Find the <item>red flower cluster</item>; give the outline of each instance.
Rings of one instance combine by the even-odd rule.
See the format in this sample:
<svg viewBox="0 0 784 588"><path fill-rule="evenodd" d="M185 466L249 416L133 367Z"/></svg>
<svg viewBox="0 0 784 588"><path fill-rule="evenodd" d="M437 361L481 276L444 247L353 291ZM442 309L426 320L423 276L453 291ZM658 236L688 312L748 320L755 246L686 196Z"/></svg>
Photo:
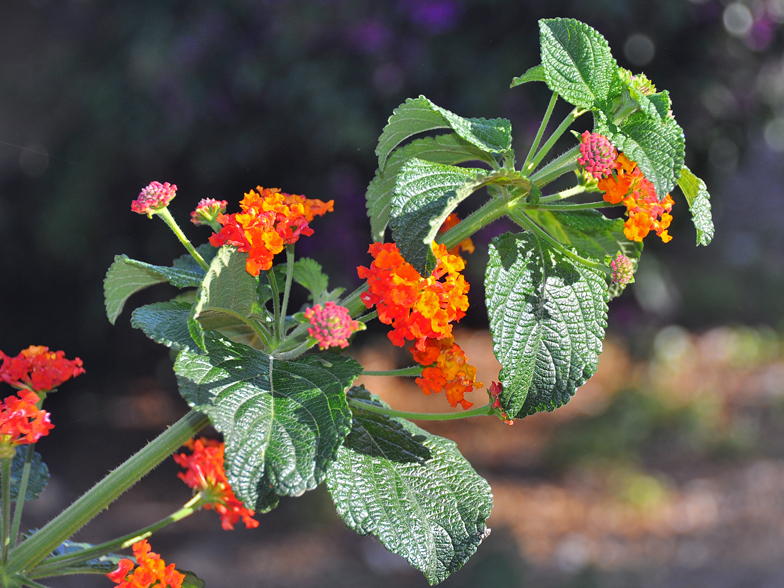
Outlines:
<svg viewBox="0 0 784 588"><path fill-rule="evenodd" d="M457 245L448 251L452 255L457 255L461 252L466 252L470 254L474 252L475 248L471 238L470 237L465 239ZM446 219L439 230L439 234L444 233L458 224L461 221L456 213L451 213Z"/></svg>
<svg viewBox="0 0 784 588"><path fill-rule="evenodd" d="M358 321L352 320L347 308L337 305L331 301L327 301L324 308L319 304L305 310L304 316L310 321L311 326L308 330L309 337L313 337L318 341L320 349L326 349L330 347L337 346L344 348L348 346L348 340L353 333L364 328Z"/></svg>
<svg viewBox="0 0 784 588"><path fill-rule="evenodd" d="M40 346L30 346L15 357L9 357L0 350L0 358L2 362L0 369L0 380L4 381L18 389L31 389L37 392L47 392L59 386L70 378L75 377L85 372L82 362L78 357L73 360L66 359L63 351L51 352L48 347Z"/></svg>
<svg viewBox="0 0 784 588"><path fill-rule="evenodd" d="M121 559L118 563L118 568L114 571L106 574L109 579L118 584L117 588L171 588L181 588L185 575L175 570L175 564L166 565L159 555L153 552L146 539L133 544L132 549L138 565L134 571L135 563L129 559Z"/></svg>
<svg viewBox="0 0 784 588"><path fill-rule="evenodd" d="M154 181L144 188L140 193L137 199L132 202L132 211L141 214L146 214L150 218L159 211L167 207L170 202L176 195L177 186L167 183L161 184L160 182Z"/></svg>
<svg viewBox="0 0 784 588"><path fill-rule="evenodd" d="M623 203L626 207L627 220L624 227L624 234L630 240L640 242L653 230L666 243L672 239L667 230L672 220L671 212L674 201L668 193L662 202L659 202L654 186L642 173L635 162L628 159L624 154L619 154L616 164L616 171L611 175L598 181L598 188L605 192L603 199L612 204Z"/></svg>
<svg viewBox="0 0 784 588"><path fill-rule="evenodd" d="M334 201L325 202L315 199L307 199L303 196L283 193L277 188L266 189L259 186L257 190L246 193L241 203L242 212L229 215L221 214L217 216L217 220L223 227L220 232L212 235L209 242L214 246L219 247L227 243L237 247L239 251L248 253L246 268L251 275L256 276L263 270L271 269L273 256L281 252L285 245L295 243L301 235L311 236L314 231L307 225L316 216L320 216L333 210Z"/></svg>
<svg viewBox="0 0 784 588"><path fill-rule="evenodd" d="M413 347L409 349L412 353L415 361L421 365L428 366L423 371L421 377L417 378L416 382L426 395L444 390L448 401L454 408L459 403L465 410L473 405L464 398L464 394L471 391L475 388L481 388L484 384L475 381L476 375L476 368L468 363L467 358L460 346L455 343L453 337L447 337L440 340L428 338L425 350L420 351Z"/></svg>
<svg viewBox="0 0 784 588"><path fill-rule="evenodd" d="M0 403L0 445L6 448L37 442L42 436L46 436L54 426L50 420L50 413L38 408L39 397L34 391L24 390L17 396L10 396Z"/></svg>
<svg viewBox="0 0 784 588"><path fill-rule="evenodd" d="M499 396L503 390L502 384L498 382L492 382L488 390L492 403L492 407L495 408L498 415L505 424L514 425L514 419L509 417L505 411L501 407Z"/></svg>
<svg viewBox="0 0 784 588"><path fill-rule="evenodd" d="M441 339L452 335L452 322L458 321L464 316L468 306L467 294L469 285L460 273L466 265L461 257L449 254L443 245L431 244L438 264L430 276L424 278L402 257L395 243L373 243L368 250L374 258L370 268L358 266L358 276L368 281L369 290L360 297L368 309L375 305L381 322L394 327L388 336L395 346L403 346L406 340L415 340L417 350L425 351L428 338Z"/></svg>
<svg viewBox="0 0 784 588"><path fill-rule="evenodd" d="M235 496L227 479L224 469L224 442L203 438L195 440L189 440L183 445L192 451L191 455L181 453L173 456L176 463L188 470L178 475L188 486L201 492L207 503L203 507L208 510L213 509L219 514L223 530L233 530L233 525L242 519L247 528L254 528L259 526L259 522L252 518L255 512L246 508Z"/></svg>

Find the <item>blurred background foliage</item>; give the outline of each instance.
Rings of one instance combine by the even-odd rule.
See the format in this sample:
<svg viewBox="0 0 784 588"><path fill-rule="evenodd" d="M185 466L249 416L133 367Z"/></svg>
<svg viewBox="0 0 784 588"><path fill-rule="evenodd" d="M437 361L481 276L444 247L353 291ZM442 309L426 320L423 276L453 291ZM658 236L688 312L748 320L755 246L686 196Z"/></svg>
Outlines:
<svg viewBox="0 0 784 588"><path fill-rule="evenodd" d="M335 202L335 213L313 223L317 234L300 242L298 254L315 256L332 276L332 286L358 286L355 266L368 262L369 229L363 195L376 167L375 142L394 106L420 94L463 116L510 118L517 152L525 153L550 96L542 84L509 90L511 79L539 61L537 19L566 15L586 22L605 34L621 66L643 72L673 96L674 114L687 133L687 165L708 182L717 234L711 247L697 249L684 200L675 199L673 241L666 246L649 239L635 286L611 307L609 332L636 367L621 386L593 409L558 424L558 435L540 443L536 459L509 473L478 460L477 467L491 476L571 480L569 472L602 472L608 493L642 507L672 503L684 478L672 473L740 455L779 460L781 438L782 403L776 399L784 303L784 0L597 0L591 3L569 0L284 0L166 1L20 0L0 3L0 326L0 349L13 355L30 344L43 344L83 358L89 373L51 400L60 436L41 447L59 485L60 501L70 500L157 430L183 412L166 352L129 327L127 311L112 328L103 311L101 281L115 254L166 265L182 251L162 224L130 213L130 201L152 180L175 182L180 190L170 209L196 242L209 234L188 224L189 214L200 198L227 199L233 212L243 193L259 184ZM592 574L590 550L568 533L550 557L571 575L565 581L518 567L513 537L534 560L537 554L511 522L483 547L487 553L454 579L456 587L492 577L494 586L516 585L523 578L554 586L611 585ZM509 228L498 222L475 239L479 247L467 266L474 310L462 323L473 330L487 328L481 288L487 238ZM722 362L704 364L716 373L773 382L752 403L735 402L721 380L693 368L700 353L724 353ZM271 528L285 528L300 507L305 528L334 529L335 520L322 513L324 497L318 494L298 508L286 503L269 516ZM362 552L369 573L400 570L373 550ZM683 561L713 561L699 545L687 544ZM163 287L136 296L134 304L163 299L172 293ZM516 430L551 422L544 414L518 423ZM279 579L257 585L289 585L282 571ZM277 556L271 558L258 574L270 574ZM357 338L361 350L373 337ZM674 372L690 379L672 382ZM90 459L75 448L88 446Z"/></svg>

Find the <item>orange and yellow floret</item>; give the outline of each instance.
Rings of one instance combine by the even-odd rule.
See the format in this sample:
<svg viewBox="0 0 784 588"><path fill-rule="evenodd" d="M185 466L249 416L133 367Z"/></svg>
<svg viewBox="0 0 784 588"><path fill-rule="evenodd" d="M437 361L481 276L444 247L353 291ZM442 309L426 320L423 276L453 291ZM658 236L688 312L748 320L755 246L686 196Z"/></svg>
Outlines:
<svg viewBox="0 0 784 588"><path fill-rule="evenodd" d="M4 381L17 389L31 389L37 392L49 392L71 378L83 374L84 370L82 360L78 357L73 360L66 359L63 351L50 351L48 347L42 346L30 346L14 357L7 356L0 350L0 380Z"/></svg>
<svg viewBox="0 0 784 588"><path fill-rule="evenodd" d="M449 254L444 245L431 244L437 263L431 275L424 277L402 257L395 243L373 243L369 250L374 259L369 268L361 266L357 269L359 277L368 281L368 290L360 297L368 309L375 305L381 322L393 326L387 337L397 346L403 346L407 340L416 342L411 350L417 363L427 366L416 382L426 394L445 390L450 405L468 408L473 404L463 399L463 394L481 386L475 379L475 368L467 363L464 353L452 338L452 323L461 319L467 310L469 285L460 273L465 268L465 261L458 255Z"/></svg>
<svg viewBox="0 0 784 588"><path fill-rule="evenodd" d="M175 564L166 565L159 555L153 552L147 540L142 540L133 544L132 549L137 562L138 566L130 559L121 559L116 570L106 574L110 580L118 584L117 588L176 588L181 588L185 575L175 570Z"/></svg>
<svg viewBox="0 0 784 588"><path fill-rule="evenodd" d="M609 176L598 181L598 188L605 192L603 199L612 204L624 203L628 219L624 225L624 234L630 240L640 242L653 230L667 244L672 238L667 232L672 220L671 212L673 204L673 198L668 194L659 202L654 186L642 173L635 162L628 159L624 154L619 154L615 171Z"/></svg>
<svg viewBox="0 0 784 588"><path fill-rule="evenodd" d="M0 403L0 452L4 458L8 452L13 456L13 450L16 446L35 443L42 437L47 435L54 427L50 419L50 413L38 408L39 396L35 392L28 390L19 391L18 396L10 396Z"/></svg>
<svg viewBox="0 0 784 588"><path fill-rule="evenodd" d="M316 216L320 216L333 210L334 201L324 202L317 199L308 199L303 196L284 193L276 188L263 188L259 186L256 191L252 190L244 195L241 205L242 212L228 215L218 214L217 221L223 226L220 232L212 235L209 242L214 246L219 247L227 243L237 247L239 251L248 253L246 268L251 275L256 276L263 270L271 269L273 256L281 252L287 244L295 243L301 235L311 236L314 231L307 225Z"/></svg>
<svg viewBox="0 0 784 588"><path fill-rule="evenodd" d="M207 510L214 509L220 517L223 530L232 530L234 524L241 519L247 528L255 528L259 526L259 522L252 518L256 512L245 507L242 502L237 499L227 479L224 468L224 443L206 438L200 438L195 440L190 439L183 445L192 451L191 455L180 453L173 456L176 463L187 470L178 475L189 487L201 493L205 503L203 507Z"/></svg>

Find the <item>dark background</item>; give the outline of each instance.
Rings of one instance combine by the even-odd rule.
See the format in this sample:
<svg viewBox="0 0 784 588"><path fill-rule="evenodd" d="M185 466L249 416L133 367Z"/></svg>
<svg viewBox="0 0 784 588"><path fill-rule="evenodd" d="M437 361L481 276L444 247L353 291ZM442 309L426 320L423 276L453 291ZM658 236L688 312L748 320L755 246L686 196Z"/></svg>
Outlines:
<svg viewBox="0 0 784 588"><path fill-rule="evenodd" d="M186 2L21 0L0 3L0 347L11 356L31 344L43 344L83 359L88 372L50 400L58 429L40 448L52 470L61 501L67 502L187 408L177 395L167 353L129 326L127 309L113 328L104 317L101 281L115 254L166 265L183 251L163 223L130 213L130 201L152 180L175 183L180 190L169 209L195 242L206 240L208 231L190 226L188 215L200 198L227 199L233 212L244 191L260 185L335 202L335 213L312 223L317 234L298 243L298 254L316 257L330 274L333 286L357 287L356 266L367 261L369 230L363 194L376 168L375 141L393 109L407 98L422 95L463 116L510 118L519 159L523 159L550 95L542 83L509 90L511 79L539 62L537 18L567 16L585 21L606 36L620 65L646 74L673 97L673 112L687 134L687 165L708 182L717 234L710 248L697 248L685 201L676 195L672 243L664 245L649 237L637 284L611 308L610 331L640 361L651 356L655 333L674 323L698 334L721 325L748 325L766 333L778 333L784 313L781 294L784 281L784 198L782 193L784 140L784 1L762 0L734 3L719 0L613 1L392 0L380 2L352 0ZM473 310L463 323L473 329L487 328L480 281L486 240L507 226L499 223L476 238L478 250L468 268ZM301 507L283 505L270 519L284 529L293 518L309 526L322 515L317 497ZM153 495L174 473L174 468L154 474L137 493ZM172 295L162 286L131 299L134 306ZM561 102L553 120L569 112Z"/></svg>

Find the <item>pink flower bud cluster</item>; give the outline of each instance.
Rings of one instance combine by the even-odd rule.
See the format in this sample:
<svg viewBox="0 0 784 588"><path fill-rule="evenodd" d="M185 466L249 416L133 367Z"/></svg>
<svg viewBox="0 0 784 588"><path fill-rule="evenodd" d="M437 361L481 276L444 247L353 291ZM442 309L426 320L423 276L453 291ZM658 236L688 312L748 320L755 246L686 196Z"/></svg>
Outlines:
<svg viewBox="0 0 784 588"><path fill-rule="evenodd" d="M216 222L219 214L225 214L228 202L224 200L220 201L211 198L209 199L202 199L199 203L196 208L191 214L191 222L198 226L204 225Z"/></svg>
<svg viewBox="0 0 784 588"><path fill-rule="evenodd" d="M336 346L343 348L348 347L348 340L351 335L362 328L359 322L351 319L348 309L329 301L323 307L319 304L307 309L304 314L312 326L308 330L309 335L317 340L321 349Z"/></svg>
<svg viewBox="0 0 784 588"><path fill-rule="evenodd" d="M598 180L609 176L616 167L616 162L618 154L615 148L606 137L597 133L592 133L585 131L581 136L580 151L581 155L576 162L585 168L585 170Z"/></svg>
<svg viewBox="0 0 784 588"><path fill-rule="evenodd" d="M611 276L613 282L623 285L627 284L633 280L634 267L633 263L630 259L619 252L616 258L610 262L610 267L612 271Z"/></svg>
<svg viewBox="0 0 784 588"><path fill-rule="evenodd" d="M176 195L177 186L167 183L161 184L160 182L154 181L144 188L140 193L137 199L132 202L132 211L141 214L146 214L151 218L153 214L167 207L169 203Z"/></svg>

